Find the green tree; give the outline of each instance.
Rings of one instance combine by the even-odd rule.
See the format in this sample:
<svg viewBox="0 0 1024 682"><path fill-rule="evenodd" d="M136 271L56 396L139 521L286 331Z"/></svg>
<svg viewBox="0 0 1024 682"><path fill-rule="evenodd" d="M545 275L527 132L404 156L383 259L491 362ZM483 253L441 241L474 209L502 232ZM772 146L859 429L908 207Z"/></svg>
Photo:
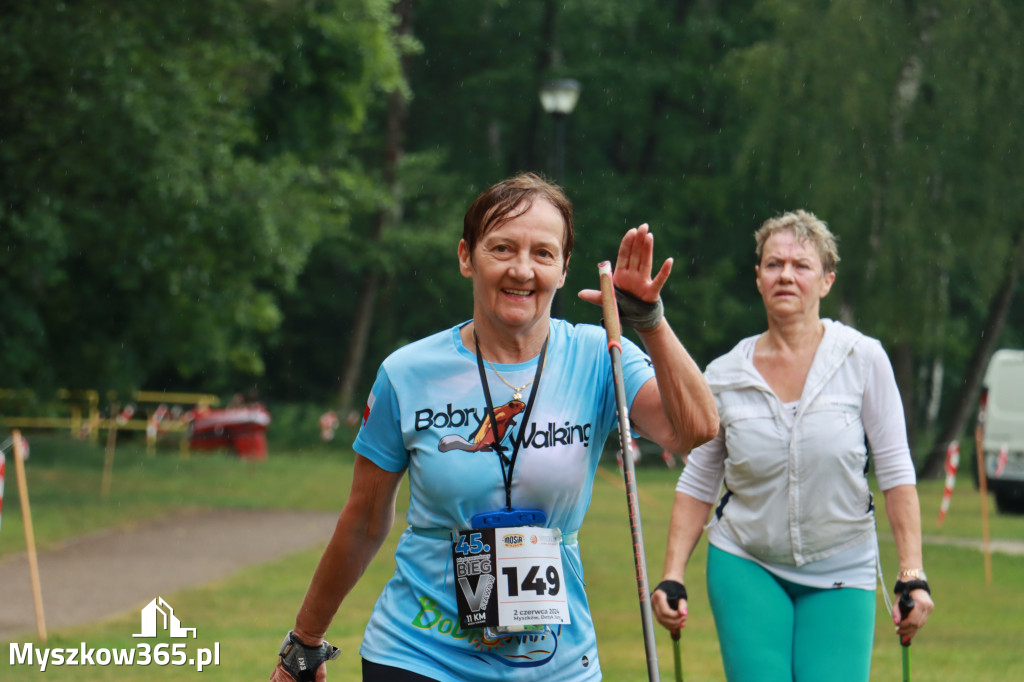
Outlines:
<svg viewBox="0 0 1024 682"><path fill-rule="evenodd" d="M729 65L732 80L751 111L738 166L757 184L774 188L778 211L802 205L828 221L840 238L843 258L829 311L881 339L890 352L905 401L909 428L928 421L922 406L933 402L931 372L946 367L947 383L970 382L965 364L974 340L985 333L983 320L1005 270L991 267L993 246L1007 252L1019 229L1019 199L1007 187L1022 140L1011 119L996 111L1020 100L1020 41L1009 36L1019 11L1012 3L992 2L966 7L950 2L868 5L852 2L768 2L758 8L772 27L766 38L732 54ZM963 415L946 415L957 434L963 427ZM982 224L990 242L976 238Z"/></svg>
<svg viewBox="0 0 1024 682"><path fill-rule="evenodd" d="M396 53L389 41L387 1L273 3L220 1L172 5L96 2L5 5L0 12L0 116L2 192L0 271L5 300L0 309L0 355L5 359L5 383L39 387L63 385L94 387L173 383L186 378L210 388L226 388L230 377L262 374L265 339L281 322L280 296L291 288L325 229L344 225L365 174L347 156L343 140L358 137L371 91L396 86ZM319 86L330 85L318 109L288 93L282 76L310 77L289 70L297 53L309 56ZM304 53L302 44L268 38L274 27L318 23L323 41ZM312 158L309 149L325 150L334 159Z"/></svg>
<svg viewBox="0 0 1024 682"><path fill-rule="evenodd" d="M603 2L533 3L419 2L417 34L424 47L424 56L412 64L409 149L448 149L445 168L463 179L472 194L518 170L552 171L553 122L541 111L537 90L547 78L566 76L581 81L581 102L568 120L566 177L561 180L575 204L578 239L562 299L562 315L573 321L596 322L597 311L575 299L577 289L595 286L597 262L614 256L623 231L644 221L653 225L659 257L675 256L678 264L665 300L680 332L702 362L708 361L750 325L744 317L753 288L749 280L735 281L739 263L752 263L746 242L738 259L733 229L748 239L755 226L730 176L732 137L740 112L728 107L724 85L715 71L728 49L742 43L758 26L743 24L750 3L635 3Z"/></svg>

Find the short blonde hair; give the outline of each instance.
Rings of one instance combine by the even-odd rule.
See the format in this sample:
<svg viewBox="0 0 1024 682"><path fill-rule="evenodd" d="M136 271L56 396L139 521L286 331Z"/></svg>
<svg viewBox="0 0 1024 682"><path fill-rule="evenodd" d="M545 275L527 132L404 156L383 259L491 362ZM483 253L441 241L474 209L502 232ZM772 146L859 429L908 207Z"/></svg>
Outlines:
<svg viewBox="0 0 1024 682"><path fill-rule="evenodd" d="M818 251L822 264L824 274L834 272L840 259L836 243L838 239L828 228L825 222L819 219L812 213L799 209L767 220L761 226L754 234L756 245L755 250L759 266L761 262L764 244L771 236L784 231L791 231L799 242L810 241Z"/></svg>

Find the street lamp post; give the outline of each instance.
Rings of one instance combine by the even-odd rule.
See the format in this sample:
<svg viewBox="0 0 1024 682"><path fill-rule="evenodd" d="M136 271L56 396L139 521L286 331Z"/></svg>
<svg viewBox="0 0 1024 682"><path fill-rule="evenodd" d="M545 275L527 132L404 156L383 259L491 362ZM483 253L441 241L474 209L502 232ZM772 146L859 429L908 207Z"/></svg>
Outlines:
<svg viewBox="0 0 1024 682"><path fill-rule="evenodd" d="M555 182L564 183L565 169L565 130L567 117L573 110L579 97L580 85L578 81L566 78L547 81L541 86L539 94L543 109L555 119Z"/></svg>
<svg viewBox="0 0 1024 682"><path fill-rule="evenodd" d="M546 81L540 88L539 95L543 109L555 119L555 183L564 184L565 176L565 137L566 119L573 110L579 97L580 85L576 80L566 78ZM551 315L555 317L561 317L561 297L557 291L552 301Z"/></svg>

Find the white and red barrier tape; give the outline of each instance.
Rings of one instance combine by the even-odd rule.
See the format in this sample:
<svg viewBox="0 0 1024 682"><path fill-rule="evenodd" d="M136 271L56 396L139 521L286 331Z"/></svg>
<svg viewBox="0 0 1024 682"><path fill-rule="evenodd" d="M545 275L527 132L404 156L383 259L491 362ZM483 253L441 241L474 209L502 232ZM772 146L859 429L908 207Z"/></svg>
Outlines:
<svg viewBox="0 0 1024 682"><path fill-rule="evenodd" d="M168 405L160 404L150 417L148 421L146 430L147 436L151 439L155 439L158 435L160 428L160 423L167 417L169 410Z"/></svg>
<svg viewBox="0 0 1024 682"><path fill-rule="evenodd" d="M2 512L4 492L5 471L6 465L6 459L2 450L0 450L0 528L2 528Z"/></svg>
<svg viewBox="0 0 1024 682"><path fill-rule="evenodd" d="M6 464L5 450L12 447L13 443L13 438L7 438L0 445L0 525L2 525L2 511L4 496ZM23 436L21 439L23 456L27 460L29 451L28 442Z"/></svg>
<svg viewBox="0 0 1024 682"><path fill-rule="evenodd" d="M1002 475L1007 464L1008 456L1008 445L1003 443L998 454L996 467L993 476L998 478Z"/></svg>
<svg viewBox="0 0 1024 682"><path fill-rule="evenodd" d="M960 450L958 441L954 441L949 444L946 454L945 468L946 476L943 495L938 517L938 525L941 526L948 510L955 483L956 475L959 463Z"/></svg>

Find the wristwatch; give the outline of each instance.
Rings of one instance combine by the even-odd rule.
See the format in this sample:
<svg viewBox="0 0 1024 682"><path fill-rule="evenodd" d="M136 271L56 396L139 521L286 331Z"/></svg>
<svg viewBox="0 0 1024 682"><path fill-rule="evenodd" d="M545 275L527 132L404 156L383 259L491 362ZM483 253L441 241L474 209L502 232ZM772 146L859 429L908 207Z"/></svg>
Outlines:
<svg viewBox="0 0 1024 682"><path fill-rule="evenodd" d="M923 569L901 569L898 573L896 582L894 588L894 592L898 594L908 594L914 590L922 589L931 594L926 575Z"/></svg>

